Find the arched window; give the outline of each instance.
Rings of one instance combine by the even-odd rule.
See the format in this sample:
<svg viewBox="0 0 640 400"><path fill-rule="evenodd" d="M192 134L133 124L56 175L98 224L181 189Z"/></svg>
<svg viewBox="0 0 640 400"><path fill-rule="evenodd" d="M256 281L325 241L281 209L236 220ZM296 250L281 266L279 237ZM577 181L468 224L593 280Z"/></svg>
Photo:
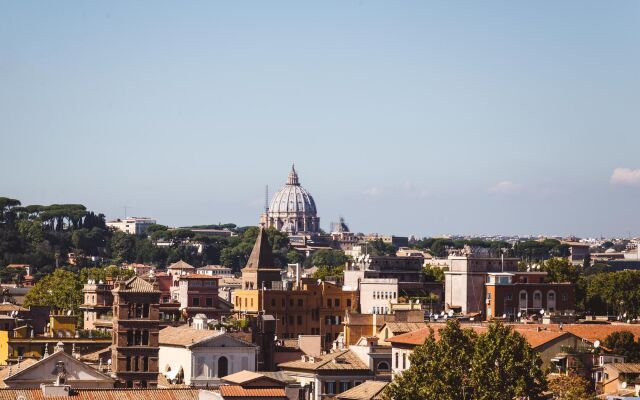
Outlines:
<svg viewBox="0 0 640 400"><path fill-rule="evenodd" d="M542 295L541 291L537 290L533 292L533 308L537 309L541 309L542 307Z"/></svg>
<svg viewBox="0 0 640 400"><path fill-rule="evenodd" d="M228 360L227 358L223 356L218 359L218 363L217 376L220 378L225 376L228 375Z"/></svg>
<svg viewBox="0 0 640 400"><path fill-rule="evenodd" d="M556 308L556 296L554 291L550 290L547 294L547 308L549 312L554 312Z"/></svg>
<svg viewBox="0 0 640 400"><path fill-rule="evenodd" d="M377 369L379 371L388 371L390 368L388 363L383 361L378 364Z"/></svg>
<svg viewBox="0 0 640 400"><path fill-rule="evenodd" d="M525 290L521 290L519 294L519 308L526 311L528 307L528 295L526 291Z"/></svg>

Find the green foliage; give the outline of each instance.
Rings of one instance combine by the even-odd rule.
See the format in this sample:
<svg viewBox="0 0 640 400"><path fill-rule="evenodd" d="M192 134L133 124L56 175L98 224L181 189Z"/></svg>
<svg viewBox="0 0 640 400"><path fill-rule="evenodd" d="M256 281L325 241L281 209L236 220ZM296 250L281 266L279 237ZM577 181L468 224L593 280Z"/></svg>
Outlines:
<svg viewBox="0 0 640 400"><path fill-rule="evenodd" d="M553 258L544 262L542 269L548 273L547 278L550 282L567 282L576 283L580 275L580 271L577 267L570 263L568 259L562 258Z"/></svg>
<svg viewBox="0 0 640 400"><path fill-rule="evenodd" d="M476 335L470 330L462 330L458 321L450 320L447 324L439 333L440 338L437 342L432 330L424 345L417 347L409 358L410 368L396 378L387 388L384 394L384 398L390 400L449 400L470 399L469 376L470 362L472 357Z"/></svg>
<svg viewBox="0 0 640 400"><path fill-rule="evenodd" d="M635 340L634 334L628 331L616 331L607 336L603 342L603 345L613 353L617 355L622 355L626 357L625 362L635 363L640 362L640 343Z"/></svg>
<svg viewBox="0 0 640 400"><path fill-rule="evenodd" d="M435 266L426 265L423 269L425 276L426 282L444 282L445 278L444 272L448 270L447 266L443 268Z"/></svg>
<svg viewBox="0 0 640 400"><path fill-rule="evenodd" d="M476 342L472 362L470 382L474 392L473 400L511 400L515 398L542 399L542 393L546 385L545 376L541 369L542 361L522 336L503 324L493 323L489 327L487 332L479 336Z"/></svg>
<svg viewBox="0 0 640 400"><path fill-rule="evenodd" d="M592 400L596 398L590 391L590 382L582 377L574 375L557 375L549 379L549 389L553 394L553 398L557 400Z"/></svg>
<svg viewBox="0 0 640 400"><path fill-rule="evenodd" d="M384 398L388 400L457 400L461 399L480 400L511 400L517 396L532 399L541 399L546 385L545 377L541 369L542 362L523 337L502 324L496 323L489 326L488 332L478 336L471 330L461 329L458 321L450 320L440 332L440 339L436 342L433 330L424 345L416 348L410 358L410 368L397 377L385 390Z"/></svg>
<svg viewBox="0 0 640 400"><path fill-rule="evenodd" d="M348 259L344 252L340 250L322 249L314 252L304 261L307 267L315 266L318 267L335 267L344 266L348 260Z"/></svg>
<svg viewBox="0 0 640 400"><path fill-rule="evenodd" d="M344 266L328 267L330 266L320 266L317 270L313 275L314 278L324 280L322 281L332 278L342 279L344 275Z"/></svg>
<svg viewBox="0 0 640 400"><path fill-rule="evenodd" d="M628 319L637 316L640 312L640 271L625 270L625 271L602 273L586 277L582 283L585 288L585 305L589 310L599 313L605 313L611 315L622 315L627 312Z"/></svg>
<svg viewBox="0 0 640 400"><path fill-rule="evenodd" d="M59 312L70 310L77 314L79 313L79 307L83 300L82 291L82 285L79 278L75 273L62 269L58 269L46 276L34 285L25 297L24 305L27 307L33 305L48 306Z"/></svg>
<svg viewBox="0 0 640 400"><path fill-rule="evenodd" d="M513 255L524 259L529 262L537 262L556 257L567 257L570 253L568 245L564 244L557 240L553 239L547 239L542 241L532 240L524 241L516 243L513 248Z"/></svg>
<svg viewBox="0 0 640 400"><path fill-rule="evenodd" d="M94 280L97 282L101 281L106 282L108 277L114 280L127 279L133 277L136 273L132 270L126 269L113 265L102 268L97 267L89 268L85 268L80 271L79 276L80 281L82 284L86 283L89 279Z"/></svg>
<svg viewBox="0 0 640 400"><path fill-rule="evenodd" d="M389 243L385 243L382 239L378 239L367 242L365 245L366 247L366 252L372 256L386 256L395 255L397 249L393 245Z"/></svg>

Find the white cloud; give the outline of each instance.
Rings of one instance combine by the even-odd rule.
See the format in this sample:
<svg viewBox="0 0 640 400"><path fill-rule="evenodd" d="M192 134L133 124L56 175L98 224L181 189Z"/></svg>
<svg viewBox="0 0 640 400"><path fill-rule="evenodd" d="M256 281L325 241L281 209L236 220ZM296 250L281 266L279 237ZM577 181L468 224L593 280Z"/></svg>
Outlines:
<svg viewBox="0 0 640 400"><path fill-rule="evenodd" d="M523 188L522 184L518 184L511 181L502 181L495 184L488 189L488 192L492 194L509 194L521 192Z"/></svg>
<svg viewBox="0 0 640 400"><path fill-rule="evenodd" d="M613 185L640 186L640 169L620 168L615 169L612 174L610 178L610 183Z"/></svg>
<svg viewBox="0 0 640 400"><path fill-rule="evenodd" d="M362 193L366 195L367 196L372 197L376 197L382 194L382 189L379 187L375 187L375 186L367 189Z"/></svg>

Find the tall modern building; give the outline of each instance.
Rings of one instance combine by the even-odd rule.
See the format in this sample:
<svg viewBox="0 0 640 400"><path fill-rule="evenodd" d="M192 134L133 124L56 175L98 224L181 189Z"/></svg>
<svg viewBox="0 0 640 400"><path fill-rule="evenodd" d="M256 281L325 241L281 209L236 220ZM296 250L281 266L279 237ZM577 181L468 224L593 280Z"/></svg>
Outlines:
<svg viewBox="0 0 640 400"><path fill-rule="evenodd" d="M153 388L157 386L159 341L159 308L160 292L157 284L152 284L138 277L134 277L126 281L117 283L113 290L114 304L113 302L114 316L112 339L112 372L118 382L118 386L132 388Z"/></svg>
<svg viewBox="0 0 640 400"><path fill-rule="evenodd" d="M290 234L307 233L314 233L319 232L320 227L315 202L310 193L300 185L299 178L294 166L292 166L285 186L278 192L274 195L269 206L261 216L260 225L266 228L272 227L282 232L286 232Z"/></svg>

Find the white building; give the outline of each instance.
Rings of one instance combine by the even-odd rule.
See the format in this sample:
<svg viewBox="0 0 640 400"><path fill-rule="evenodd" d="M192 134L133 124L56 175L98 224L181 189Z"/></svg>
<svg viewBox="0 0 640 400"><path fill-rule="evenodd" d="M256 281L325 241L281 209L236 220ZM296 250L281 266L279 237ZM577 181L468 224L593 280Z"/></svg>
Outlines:
<svg viewBox="0 0 640 400"><path fill-rule="evenodd" d="M196 316L193 323L193 327L186 326L176 327L167 327L161 330L159 336L159 371L172 383L181 383L194 386L219 385L221 377L244 370L256 371L258 347L242 340L223 330L206 330L206 317Z"/></svg>
<svg viewBox="0 0 640 400"><path fill-rule="evenodd" d="M196 269L198 274L211 275L209 276L231 277L235 277L231 268L220 265L207 265Z"/></svg>
<svg viewBox="0 0 640 400"><path fill-rule="evenodd" d="M398 290L398 280L393 278L365 278L360 281L360 309L361 313L370 314L390 314L392 311L392 304L397 304Z"/></svg>
<svg viewBox="0 0 640 400"><path fill-rule="evenodd" d="M150 225L156 224L156 220L144 217L129 217L122 220L118 219L113 221L109 221L106 223L107 227L111 228L131 234L139 235L145 232Z"/></svg>

